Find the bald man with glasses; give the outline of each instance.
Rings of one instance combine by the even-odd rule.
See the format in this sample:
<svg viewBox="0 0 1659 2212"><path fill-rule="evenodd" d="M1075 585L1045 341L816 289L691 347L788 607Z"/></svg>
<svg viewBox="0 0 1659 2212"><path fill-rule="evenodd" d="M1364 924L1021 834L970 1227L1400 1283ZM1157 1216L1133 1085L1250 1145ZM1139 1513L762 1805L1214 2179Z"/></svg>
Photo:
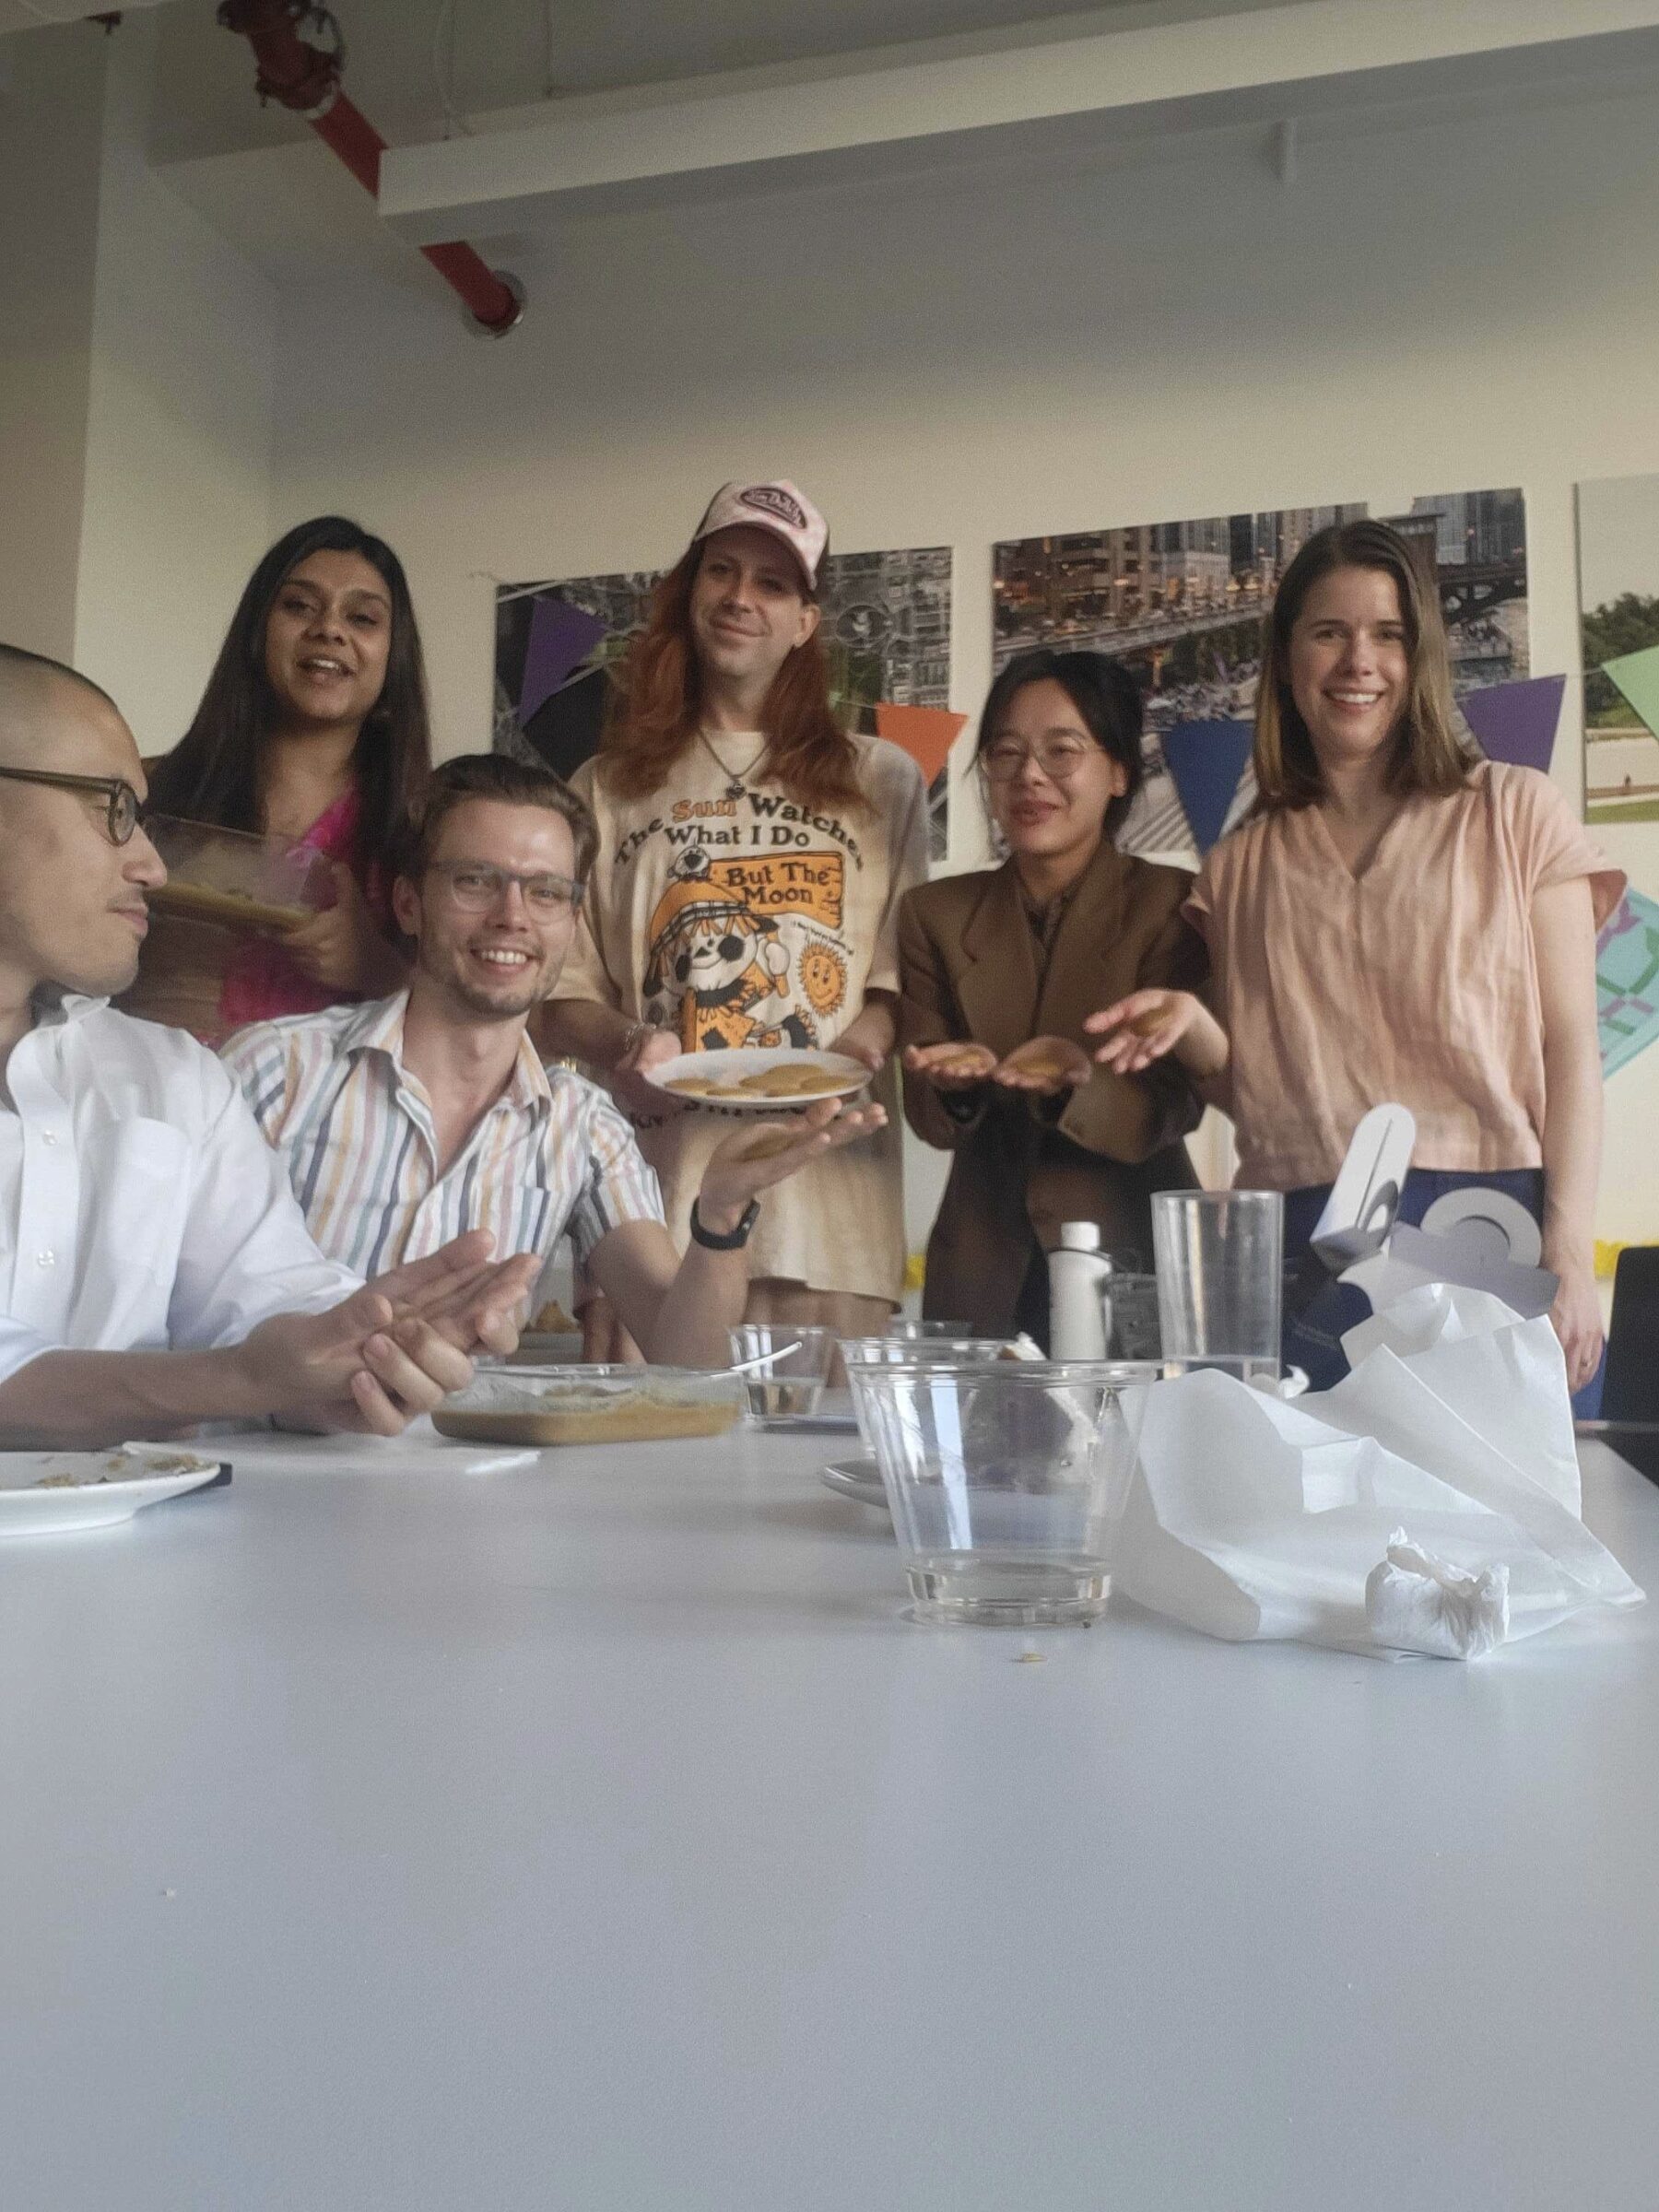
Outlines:
<svg viewBox="0 0 1659 2212"><path fill-rule="evenodd" d="M185 1034L120 1015L106 1002L132 982L147 924L147 898L167 875L141 824L145 775L132 735L109 696L65 665L0 644L0 1444L97 1445L135 1437L176 1435L208 1418L264 1418L393 1433L471 1379L474 1350L510 1350L535 1267L524 1256L489 1265L489 1239L476 1233L371 1281L322 1254L237 1089L218 1060Z"/></svg>
<svg viewBox="0 0 1659 2212"><path fill-rule="evenodd" d="M831 1100L781 1124L733 1116L731 1135L712 1152L690 1218L691 1247L682 1259L665 1225L658 1182L609 1094L564 1067L545 1068L526 1030L531 1012L557 988L598 840L588 807L557 775L501 754L453 759L436 770L393 895L396 921L417 949L409 988L378 1003L254 1024L222 1049L260 1125L283 1156L312 1234L324 1253L360 1271L415 1259L465 1230L483 1226L513 1249L550 1257L562 1235L650 1359L704 1366L725 1363L728 1329L742 1319L748 1282L745 1248L764 1191L814 1159L885 1124L879 1106L842 1111Z"/></svg>

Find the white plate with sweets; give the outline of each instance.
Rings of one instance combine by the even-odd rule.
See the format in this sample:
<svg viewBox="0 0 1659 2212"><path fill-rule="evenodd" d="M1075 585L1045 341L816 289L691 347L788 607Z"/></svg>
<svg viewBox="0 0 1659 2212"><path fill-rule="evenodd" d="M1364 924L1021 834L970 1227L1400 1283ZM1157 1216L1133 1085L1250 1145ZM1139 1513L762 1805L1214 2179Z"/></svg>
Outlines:
<svg viewBox="0 0 1659 2212"><path fill-rule="evenodd" d="M229 1477L219 1459L170 1446L136 1444L93 1452L0 1452L0 1537L88 1530L126 1521L146 1506Z"/></svg>
<svg viewBox="0 0 1659 2212"><path fill-rule="evenodd" d="M872 1079L869 1068L849 1056L823 1050L738 1047L680 1054L644 1072L647 1081L686 1104L716 1110L772 1114L807 1107L826 1099L848 1099L865 1088Z"/></svg>

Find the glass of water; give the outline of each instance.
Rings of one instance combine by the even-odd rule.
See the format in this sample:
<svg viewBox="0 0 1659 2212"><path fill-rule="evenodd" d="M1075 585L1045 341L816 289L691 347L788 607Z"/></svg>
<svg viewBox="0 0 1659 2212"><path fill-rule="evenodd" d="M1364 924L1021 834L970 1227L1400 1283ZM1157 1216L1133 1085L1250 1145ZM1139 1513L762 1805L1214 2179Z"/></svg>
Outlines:
<svg viewBox="0 0 1659 2212"><path fill-rule="evenodd" d="M828 1379L837 1339L829 1328L775 1324L746 1324L730 1331L732 1362L736 1365L771 1355L766 1365L753 1369L742 1377L747 1413L755 1419L768 1420L808 1418L817 1412Z"/></svg>
<svg viewBox="0 0 1659 2212"><path fill-rule="evenodd" d="M1113 1548L1135 1464L1145 1384L1161 1374L1159 1366L1117 1362L993 1362L954 1366L915 1361L848 1368L861 1424L877 1457L918 1619L1028 1627L1092 1622L1109 1601Z"/></svg>
<svg viewBox="0 0 1659 2212"><path fill-rule="evenodd" d="M1181 1191L1154 1194L1152 1210L1162 1355L1195 1366L1224 1368L1248 1381L1277 1377L1280 1369L1283 1257L1283 1196L1276 1191Z"/></svg>

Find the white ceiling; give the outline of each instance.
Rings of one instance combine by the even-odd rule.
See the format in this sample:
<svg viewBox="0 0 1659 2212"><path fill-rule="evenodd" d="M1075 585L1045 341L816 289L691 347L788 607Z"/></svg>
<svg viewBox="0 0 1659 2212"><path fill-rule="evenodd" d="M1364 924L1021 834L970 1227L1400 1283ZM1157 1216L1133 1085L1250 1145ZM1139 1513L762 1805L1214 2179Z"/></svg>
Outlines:
<svg viewBox="0 0 1659 2212"><path fill-rule="evenodd" d="M87 0L0 0L0 35L84 19L90 11ZM124 7L153 7L161 4L163 0L123 0Z"/></svg>
<svg viewBox="0 0 1659 2212"><path fill-rule="evenodd" d="M453 101L462 118L567 95L613 91L743 69L802 64L925 40L1015 35L1047 41L1086 25L1116 27L1246 13L1284 0L1116 0L1071 15L1026 0L333 0L347 48L346 87L389 141L404 144L443 135L452 38ZM302 135L305 126L275 109L261 112L253 98L253 61L244 42L217 27L214 0L169 0L161 19L165 88L157 101L152 144L158 158L168 159L231 151Z"/></svg>

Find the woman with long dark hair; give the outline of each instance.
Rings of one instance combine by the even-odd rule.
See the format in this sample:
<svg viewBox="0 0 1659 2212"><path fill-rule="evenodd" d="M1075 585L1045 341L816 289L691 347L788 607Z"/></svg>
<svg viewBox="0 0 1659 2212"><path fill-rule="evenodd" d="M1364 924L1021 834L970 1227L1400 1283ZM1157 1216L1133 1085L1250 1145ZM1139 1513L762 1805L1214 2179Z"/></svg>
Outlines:
<svg viewBox="0 0 1659 2212"><path fill-rule="evenodd" d="M993 684L980 723L977 757L987 809L1010 855L1001 867L949 877L910 891L900 909L905 1113L920 1138L952 1154L951 1172L928 1246L924 1312L969 1323L982 1335L1027 1331L1047 1344L1047 1257L1065 1221L1089 1220L1131 1268L1151 1265L1150 1194L1195 1182L1182 1138L1198 1120L1199 1105L1178 1066L1124 1077L1096 1068L1084 1046L1084 1018L1103 1001L1133 990L1198 982L1206 966L1200 943L1180 918L1191 874L1120 853L1113 838L1142 782L1142 697L1131 673L1104 654L1037 649L1014 658Z"/></svg>
<svg viewBox="0 0 1659 2212"><path fill-rule="evenodd" d="M226 829L287 837L332 863L333 904L280 938L241 935L158 912L128 1010L189 1027L213 1042L245 1022L388 993L403 982L406 967L394 943L389 902L391 857L430 770L429 725L419 635L404 569L387 544L344 517L324 515L292 528L263 558L244 588L192 724L171 753L148 765L150 810Z"/></svg>
<svg viewBox="0 0 1659 2212"><path fill-rule="evenodd" d="M828 534L822 518L790 483L726 485L708 509L687 552L656 588L647 629L630 648L599 755L572 779L599 823L599 849L578 935L541 1032L543 1044L600 1068L609 1078L662 1182L668 1221L680 1239L698 1233L691 1206L708 1156L733 1122L714 1104L684 1107L643 1079L648 1069L681 1053L739 1047L834 1047L881 1072L896 1038L898 898L925 869L925 796L917 767L893 745L846 733L831 711L818 594ZM830 1154L768 1195L750 1241L750 1318L824 1324L850 1335L882 1325L901 1293L905 1253L898 1128L891 1126L869 1144Z"/></svg>
<svg viewBox="0 0 1659 2212"><path fill-rule="evenodd" d="M1214 1014L1189 993L1140 991L1105 1009L1087 1025L1107 1036L1098 1056L1119 1073L1136 1074L1171 1052L1237 1124L1240 1184L1285 1191L1288 1257L1304 1252L1359 1120L1371 1105L1398 1101L1416 1116L1418 1141L1399 1218L1416 1224L1437 1197L1465 1185L1498 1189L1533 1213L1541 1227L1543 1264L1560 1278L1552 1317L1575 1388L1594 1375L1603 1337L1593 1275L1593 1211L1599 1169L1602 1106L1594 980L1594 934L1624 887L1546 774L1484 759L1457 733L1439 596L1403 537L1384 524L1362 520L1316 533L1288 565L1269 618L1256 712L1254 816L1208 853L1186 911L1208 944L1215 974ZM1290 1355L1327 1382L1344 1371L1335 1330L1359 1317L1309 1310L1287 1341Z"/></svg>

